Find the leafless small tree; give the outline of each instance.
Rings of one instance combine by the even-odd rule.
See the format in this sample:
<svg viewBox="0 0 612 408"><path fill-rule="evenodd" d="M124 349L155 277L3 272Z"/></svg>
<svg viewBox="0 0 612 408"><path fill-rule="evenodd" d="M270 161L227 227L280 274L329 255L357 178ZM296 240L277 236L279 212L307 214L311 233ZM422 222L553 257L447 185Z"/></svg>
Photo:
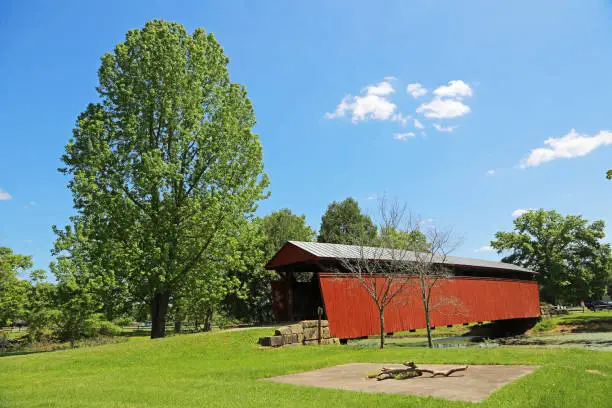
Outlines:
<svg viewBox="0 0 612 408"><path fill-rule="evenodd" d="M384 348L385 340L385 324L384 315L385 309L397 299L399 294L403 293L402 299L406 301L407 288L411 286L412 273L413 267L406 261L417 245L423 244L412 233L404 228L410 224L405 205L401 205L396 202L389 203L386 199L382 199L379 204L379 232L374 241L363 239L352 248L356 252L350 257L340 259L342 272L347 273L363 287L376 305L379 314L380 330L380 349Z"/></svg>
<svg viewBox="0 0 612 408"><path fill-rule="evenodd" d="M416 249L411 255L411 275L415 277L413 281L424 310L427 335L428 347L433 348L431 332L432 328L431 315L434 310L440 314L463 314L461 301L453 296L447 296L433 295L436 290L453 279L454 275L447 262L449 253L455 250L460 241L455 237L451 228L441 229L433 225L427 225L423 234L426 238L426 250ZM412 231L421 231L424 224L421 220L414 220L410 222Z"/></svg>
<svg viewBox="0 0 612 408"><path fill-rule="evenodd" d="M380 331L380 349L385 348L385 327L384 312L390 306L399 306L401 302L406 302L414 296L418 296L422 300L425 316L429 347L433 346L431 339L431 312L450 307L457 311L459 304L458 299L436 296L434 300L431 293L446 280L452 278L452 272L445 266L447 254L455 248L457 243L453 241L452 230L441 230L429 225L424 234L421 222L407 212L405 204L383 198L379 201L377 222L378 226L378 235L374 241L363 238L353 248L354 253L350 257L340 258L341 272L345 273L356 280L366 291L375 304L379 315Z"/></svg>

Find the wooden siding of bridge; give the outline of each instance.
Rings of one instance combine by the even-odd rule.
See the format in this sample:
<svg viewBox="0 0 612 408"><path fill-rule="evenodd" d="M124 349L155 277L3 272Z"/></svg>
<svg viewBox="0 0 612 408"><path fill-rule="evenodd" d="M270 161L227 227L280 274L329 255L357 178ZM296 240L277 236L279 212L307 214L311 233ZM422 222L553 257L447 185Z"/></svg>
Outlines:
<svg viewBox="0 0 612 408"><path fill-rule="evenodd" d="M445 306L431 313L432 326L440 326L507 319L536 317L540 315L538 287L536 281L528 281L488 278L457 277L451 280L441 281L433 291L431 304L435 304L444 299L454 298L458 300L459 307ZM339 338L355 338L380 333L378 311L374 302L355 278L334 274L320 274L320 283L323 299L331 334ZM404 289L385 310L385 332L392 332L425 328L425 318L422 302L416 291L416 282Z"/></svg>

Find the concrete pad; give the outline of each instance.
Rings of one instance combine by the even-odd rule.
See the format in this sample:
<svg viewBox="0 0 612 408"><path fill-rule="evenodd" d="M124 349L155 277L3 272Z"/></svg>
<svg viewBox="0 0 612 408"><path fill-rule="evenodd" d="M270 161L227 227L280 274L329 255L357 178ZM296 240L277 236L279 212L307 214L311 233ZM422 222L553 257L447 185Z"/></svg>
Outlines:
<svg viewBox="0 0 612 408"><path fill-rule="evenodd" d="M269 378L265 380L276 382L297 385L376 393L406 394L426 397L428 396L453 400L473 402L482 402L491 394L505 385L533 371L540 366L510 365L470 365L466 371L455 373L448 377L432 377L425 373L420 377L402 380L391 379L380 381L365 378L368 373L379 370L383 367L400 369L403 365L393 364L369 363L351 363L317 370ZM418 367L439 370L443 370L464 365L417 364Z"/></svg>

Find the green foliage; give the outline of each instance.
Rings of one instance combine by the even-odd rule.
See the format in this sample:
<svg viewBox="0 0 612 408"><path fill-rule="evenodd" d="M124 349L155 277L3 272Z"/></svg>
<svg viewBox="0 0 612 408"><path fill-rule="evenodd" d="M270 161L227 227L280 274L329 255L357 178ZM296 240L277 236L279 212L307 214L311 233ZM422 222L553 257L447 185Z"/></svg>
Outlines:
<svg viewBox="0 0 612 408"><path fill-rule="evenodd" d="M608 170L606 175L607 179L612 179L612 169Z"/></svg>
<svg viewBox="0 0 612 408"><path fill-rule="evenodd" d="M181 299L173 299L173 309L175 302L180 313L187 321L198 327L203 324L205 330L210 330L212 323L213 315L221 309L222 303L225 303L224 312L228 312L227 307L228 299L244 301L252 297L247 283L260 278L260 272L264 262L263 253L260 249L262 236L253 222L240 224L233 232L233 236L225 242L227 247L212 260L201 264L201 269L189 279L186 290L180 294Z"/></svg>
<svg viewBox="0 0 612 408"><path fill-rule="evenodd" d="M362 213L357 201L350 197L341 202L332 202L328 207L324 215L322 216L321 227L318 238L318 242L342 244L370 244L375 245L377 236L377 229L370 217Z"/></svg>
<svg viewBox="0 0 612 408"><path fill-rule="evenodd" d="M234 274L240 282L239 286L240 290L230 294L225 300L225 313L248 321L264 322L273 320L271 305L271 282L279 277L275 272L264 269L264 264L269 261L272 257L286 242L291 240L308 241L314 241L316 235L314 230L306 223L305 216L293 214L290 209L285 208L274 212L262 218L255 219L244 239L245 248L252 248L247 252L251 255L245 269L241 272Z"/></svg>
<svg viewBox="0 0 612 408"><path fill-rule="evenodd" d="M561 303L576 303L582 300L601 297L610 281L612 270L612 257L610 245L603 243L605 225L603 221L596 221L590 224L580 216L563 216L555 211L538 210L528 212L517 218L514 222L515 227L513 232L498 232L491 244L498 252L509 251L509 255L501 261L512 263L534 269L537 273L536 278L540 286L541 298L554 304Z"/></svg>
<svg viewBox="0 0 612 408"><path fill-rule="evenodd" d="M533 327L532 331L536 333L544 332L549 331L555 328L557 324L556 323L553 319L547 318L543 318Z"/></svg>
<svg viewBox="0 0 612 408"><path fill-rule="evenodd" d="M266 197L267 177L263 172L262 148L257 135L251 132L255 122L254 110L243 86L230 81L227 69L228 59L214 36L199 28L189 35L181 24L155 20L146 23L143 29L128 31L125 41L101 59L98 92L102 103L92 104L79 116L73 137L67 145L62 172L72 177L69 184L78 214L72 223L80 226L76 244L89 275L107 281L106 286L117 290L116 297L126 304L126 291L132 300L150 303L153 324L152 337L163 337L167 310L171 301L180 304L180 297L190 292L208 295L234 289L226 272L233 263L242 263L233 253L237 235L254 211L258 200Z"/></svg>
<svg viewBox="0 0 612 408"><path fill-rule="evenodd" d="M46 273L41 270L35 270L30 274L31 284L28 294L28 300L25 314L25 318L28 324L28 334L31 340L36 341L40 341L44 335L49 333L55 322L59 316L59 312L56 308L55 299L56 301L56 286L46 281Z"/></svg>
<svg viewBox="0 0 612 408"><path fill-rule="evenodd" d="M111 322L104 320L101 314L96 314L91 316L84 321L83 328L83 337L88 338L93 338L99 336L119 336L122 332L122 328L115 324Z"/></svg>
<svg viewBox="0 0 612 408"><path fill-rule="evenodd" d="M401 249L399 250L412 251L417 250L427 252L429 248L425 234L418 230L407 231L405 230L398 230L392 226L384 226L379 229L379 235L377 241L377 246L388 248Z"/></svg>
<svg viewBox="0 0 612 408"><path fill-rule="evenodd" d="M218 327L220 329L225 329L230 327L235 326L241 323L240 320L222 313L221 313L214 316L214 325Z"/></svg>
<svg viewBox="0 0 612 408"><path fill-rule="evenodd" d="M293 214L289 208L283 208L256 220L257 225L263 236L262 248L266 261L270 260L273 255L289 240L312 242L316 239L316 233L306 222L305 215L301 215Z"/></svg>
<svg viewBox="0 0 612 408"><path fill-rule="evenodd" d="M81 262L81 252L76 249L68 255L60 255L56 261L51 264L51 271L55 274L57 281L57 305L60 312L56 320L55 333L61 341L70 341L73 345L76 339L86 336L92 319L96 320L102 305L101 301L96 294L96 290L103 279L90 273L86 263Z"/></svg>
<svg viewBox="0 0 612 408"><path fill-rule="evenodd" d="M19 279L19 273L32 267L32 261L30 256L15 254L9 247L0 247L0 326L6 326L11 325L17 321L25 319L25 306L27 302L27 295L31 285L27 281Z"/></svg>

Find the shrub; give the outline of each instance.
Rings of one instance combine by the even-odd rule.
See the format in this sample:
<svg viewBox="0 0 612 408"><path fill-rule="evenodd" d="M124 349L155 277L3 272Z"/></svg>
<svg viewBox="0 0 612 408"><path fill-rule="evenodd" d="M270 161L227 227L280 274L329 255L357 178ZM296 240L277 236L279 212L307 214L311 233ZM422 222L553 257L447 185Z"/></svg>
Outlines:
<svg viewBox="0 0 612 408"><path fill-rule="evenodd" d="M83 337L87 338L91 338L99 336L116 336L122 334L122 328L111 322L104 320L102 320L100 315L95 315L85 321L83 329Z"/></svg>
<svg viewBox="0 0 612 408"><path fill-rule="evenodd" d="M107 321L101 321L98 327L99 331L99 335L108 336L117 336L121 334L123 330L121 327L111 322Z"/></svg>
<svg viewBox="0 0 612 408"><path fill-rule="evenodd" d="M220 313L220 314L215 315L214 322L217 327L221 329L224 329L230 327L239 325L242 322L238 319L227 316L224 314Z"/></svg>
<svg viewBox="0 0 612 408"><path fill-rule="evenodd" d="M556 324L552 319L548 318L549 319L543 319L538 322L534 327L532 331L538 333L540 332L549 331L555 328Z"/></svg>
<svg viewBox="0 0 612 408"><path fill-rule="evenodd" d="M123 316L113 320L113 323L119 326L123 327L132 325L134 323L134 319L130 316Z"/></svg>

